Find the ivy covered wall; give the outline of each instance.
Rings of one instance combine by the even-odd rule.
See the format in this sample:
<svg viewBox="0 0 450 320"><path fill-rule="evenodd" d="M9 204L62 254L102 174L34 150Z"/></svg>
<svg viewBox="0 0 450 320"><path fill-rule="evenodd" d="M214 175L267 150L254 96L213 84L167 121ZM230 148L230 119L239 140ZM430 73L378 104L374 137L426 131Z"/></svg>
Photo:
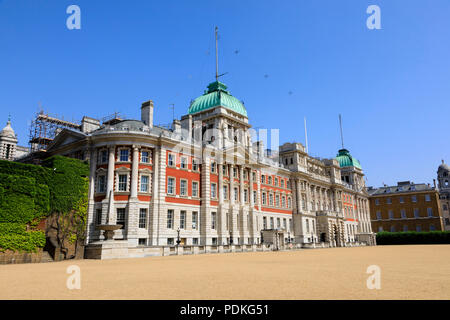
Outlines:
<svg viewBox="0 0 450 320"><path fill-rule="evenodd" d="M0 251L6 250L32 252L45 245L45 232L41 230L36 230L36 225L44 218L51 214L56 217L54 229L60 246L64 247L64 241L74 242L83 240L85 230L87 207L88 177L89 173L88 164L79 160L58 156L46 159L41 166L5 161L0 161Z"/></svg>

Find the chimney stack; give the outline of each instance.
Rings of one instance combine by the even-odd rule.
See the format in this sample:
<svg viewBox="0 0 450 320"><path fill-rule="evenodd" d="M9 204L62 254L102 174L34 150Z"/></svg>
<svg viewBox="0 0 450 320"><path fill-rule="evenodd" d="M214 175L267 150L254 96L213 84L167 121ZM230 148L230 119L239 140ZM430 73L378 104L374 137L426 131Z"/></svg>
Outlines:
<svg viewBox="0 0 450 320"><path fill-rule="evenodd" d="M436 179L433 179L434 190L435 188L436 190Z"/></svg>
<svg viewBox="0 0 450 320"><path fill-rule="evenodd" d="M153 127L153 108L154 110L153 102L154 101L150 100L143 103L142 102L141 111L141 121L145 124L151 128Z"/></svg>

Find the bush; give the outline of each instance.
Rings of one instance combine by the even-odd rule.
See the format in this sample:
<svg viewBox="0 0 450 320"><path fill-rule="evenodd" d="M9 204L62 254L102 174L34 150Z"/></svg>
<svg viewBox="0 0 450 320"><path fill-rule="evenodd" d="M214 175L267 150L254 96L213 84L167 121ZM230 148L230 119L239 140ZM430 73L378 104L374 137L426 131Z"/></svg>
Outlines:
<svg viewBox="0 0 450 320"><path fill-rule="evenodd" d="M388 245L411 244L450 244L450 231L442 231L420 232L408 231L410 232L380 232L376 234L377 245Z"/></svg>

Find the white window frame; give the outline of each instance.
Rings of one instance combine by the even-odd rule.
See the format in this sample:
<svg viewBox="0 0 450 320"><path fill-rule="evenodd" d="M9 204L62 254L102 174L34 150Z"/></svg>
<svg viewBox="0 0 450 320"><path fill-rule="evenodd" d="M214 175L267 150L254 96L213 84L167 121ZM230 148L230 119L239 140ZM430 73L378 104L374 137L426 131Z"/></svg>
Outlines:
<svg viewBox="0 0 450 320"><path fill-rule="evenodd" d="M188 180L184 179L180 179L180 196L187 197L188 195ZM184 184L184 193L183 190L183 182Z"/></svg>
<svg viewBox="0 0 450 320"><path fill-rule="evenodd" d="M168 154L167 162L167 166L170 167L176 167L176 155L174 153L170 152Z"/></svg>
<svg viewBox="0 0 450 320"><path fill-rule="evenodd" d="M167 179L167 194L170 195L176 195L176 178L174 177L170 177L170 175ZM173 192L169 192L169 182L172 178L173 184L172 189L173 187Z"/></svg>
<svg viewBox="0 0 450 320"><path fill-rule="evenodd" d="M193 197L197 198L199 194L199 182L197 181L192 181L192 197ZM194 186L194 185L196 185L195 189Z"/></svg>

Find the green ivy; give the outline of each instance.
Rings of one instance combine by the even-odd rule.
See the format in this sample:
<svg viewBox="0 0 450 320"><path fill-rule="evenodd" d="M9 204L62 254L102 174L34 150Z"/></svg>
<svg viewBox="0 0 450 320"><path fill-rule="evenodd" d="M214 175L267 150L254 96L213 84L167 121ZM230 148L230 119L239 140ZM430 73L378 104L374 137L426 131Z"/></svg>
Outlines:
<svg viewBox="0 0 450 320"><path fill-rule="evenodd" d="M31 252L45 245L45 233L41 231L26 231L27 227L32 230L41 219L52 213L56 213L64 219L70 216L65 222L68 227L64 230L70 242L83 239L86 225L89 166L86 162L61 156L54 156L45 160L41 166L5 161L0 161L0 251L9 250L15 250Z"/></svg>

